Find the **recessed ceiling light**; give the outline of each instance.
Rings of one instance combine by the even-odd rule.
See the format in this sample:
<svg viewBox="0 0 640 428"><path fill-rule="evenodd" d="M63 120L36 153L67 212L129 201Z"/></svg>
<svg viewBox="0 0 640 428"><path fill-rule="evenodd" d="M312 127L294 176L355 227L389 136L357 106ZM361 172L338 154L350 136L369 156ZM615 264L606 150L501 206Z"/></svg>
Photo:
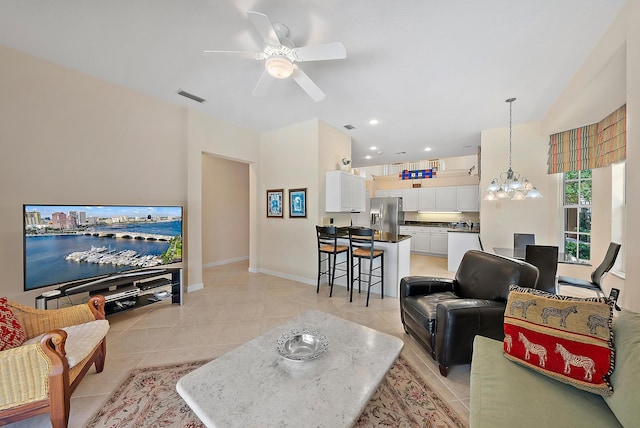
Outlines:
<svg viewBox="0 0 640 428"><path fill-rule="evenodd" d="M371 119L369 122L370 125L376 125L380 122L376 119Z"/></svg>
<svg viewBox="0 0 640 428"><path fill-rule="evenodd" d="M369 155L368 155L364 157L366 158L364 159L370 159L373 157Z"/></svg>
<svg viewBox="0 0 640 428"><path fill-rule="evenodd" d="M371 145L370 150L374 151L378 149L377 148L376 146L372 146Z"/></svg>
<svg viewBox="0 0 640 428"><path fill-rule="evenodd" d="M426 151L430 151L433 150L429 147L427 147L423 150Z"/></svg>
<svg viewBox="0 0 640 428"><path fill-rule="evenodd" d="M378 152L376 153L380 155L384 153L382 151L378 151Z"/></svg>

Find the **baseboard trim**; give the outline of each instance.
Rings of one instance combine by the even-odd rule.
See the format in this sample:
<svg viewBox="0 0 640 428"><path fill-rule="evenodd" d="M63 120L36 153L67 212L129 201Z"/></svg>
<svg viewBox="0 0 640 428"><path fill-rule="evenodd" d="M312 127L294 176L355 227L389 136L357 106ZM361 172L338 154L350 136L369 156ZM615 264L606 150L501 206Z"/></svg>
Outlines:
<svg viewBox="0 0 640 428"><path fill-rule="evenodd" d="M242 261L249 260L249 256L243 256L241 257L233 258L214 262L208 263L203 265L203 268L208 268L224 265Z"/></svg>
<svg viewBox="0 0 640 428"><path fill-rule="evenodd" d="M260 269L255 273L261 273L281 278L287 279L306 284L311 285L317 285L317 280L315 279L306 278L288 274L276 271L265 269Z"/></svg>
<svg viewBox="0 0 640 428"><path fill-rule="evenodd" d="M187 293L197 291L203 289L204 289L204 287L203 283L197 283L199 284L194 284L188 285L186 291Z"/></svg>

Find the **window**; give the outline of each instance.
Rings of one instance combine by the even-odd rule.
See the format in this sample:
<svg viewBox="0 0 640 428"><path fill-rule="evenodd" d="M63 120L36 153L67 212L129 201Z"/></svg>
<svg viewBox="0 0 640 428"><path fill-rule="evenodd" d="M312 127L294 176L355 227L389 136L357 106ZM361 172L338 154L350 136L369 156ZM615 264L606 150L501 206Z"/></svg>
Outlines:
<svg viewBox="0 0 640 428"><path fill-rule="evenodd" d="M578 261L590 261L592 198L592 174L591 170L583 170L581 171L573 171L564 173L564 191L563 200L564 222L564 250L565 254L574 258Z"/></svg>

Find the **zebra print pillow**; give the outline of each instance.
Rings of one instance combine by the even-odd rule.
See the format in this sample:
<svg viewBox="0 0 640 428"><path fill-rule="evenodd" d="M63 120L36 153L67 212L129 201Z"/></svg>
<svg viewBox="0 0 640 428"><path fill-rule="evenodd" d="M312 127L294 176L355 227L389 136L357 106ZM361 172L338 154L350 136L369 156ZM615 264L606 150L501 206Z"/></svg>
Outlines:
<svg viewBox="0 0 640 428"><path fill-rule="evenodd" d="M588 298L584 299L550 294L543 291L511 285L504 320L504 355L509 359L555 379L586 391L606 396L613 394L610 377L614 369L614 352L612 326L613 302L605 298Z"/></svg>

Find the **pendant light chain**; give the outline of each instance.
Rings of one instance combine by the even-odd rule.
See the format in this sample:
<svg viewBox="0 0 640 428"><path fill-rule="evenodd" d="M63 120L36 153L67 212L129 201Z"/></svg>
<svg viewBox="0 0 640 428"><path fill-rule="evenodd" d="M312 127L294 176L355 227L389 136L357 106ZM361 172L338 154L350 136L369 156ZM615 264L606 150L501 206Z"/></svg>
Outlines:
<svg viewBox="0 0 640 428"><path fill-rule="evenodd" d="M533 184L524 177L521 178L520 174L512 169L512 129L513 123L512 104L517 98L510 98L504 101L509 102L509 167L507 171L503 172L499 175L500 179L494 178L487 189L487 196L483 199L491 201L502 199L520 200L536 198L542 198L541 193L537 190Z"/></svg>
<svg viewBox="0 0 640 428"><path fill-rule="evenodd" d="M509 168L511 171L512 167L512 103L517 99L515 98L510 98L505 101L509 103L510 112L509 131Z"/></svg>

